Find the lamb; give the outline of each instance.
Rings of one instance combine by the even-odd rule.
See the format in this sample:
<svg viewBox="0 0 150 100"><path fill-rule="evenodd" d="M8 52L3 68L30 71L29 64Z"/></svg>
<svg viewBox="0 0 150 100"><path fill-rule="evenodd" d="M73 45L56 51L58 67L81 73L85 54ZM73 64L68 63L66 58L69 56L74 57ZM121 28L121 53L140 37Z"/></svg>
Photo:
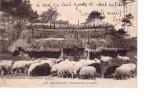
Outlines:
<svg viewBox="0 0 150 100"><path fill-rule="evenodd" d="M117 68L116 69L115 74L114 72L114 77L117 79L122 79L129 78L135 75L136 73L136 65L132 63L127 63L129 64L124 64Z"/></svg>
<svg viewBox="0 0 150 100"><path fill-rule="evenodd" d="M129 61L131 59L129 57L125 56L120 56L118 53L117 58L118 58L123 61Z"/></svg>
<svg viewBox="0 0 150 100"><path fill-rule="evenodd" d="M96 69L94 67L90 66L86 66L82 68L81 69L79 73L79 78L84 79L95 79L95 78L97 75Z"/></svg>
<svg viewBox="0 0 150 100"><path fill-rule="evenodd" d="M2 75L7 74L11 74L11 69L13 65L14 61L10 60L1 60L0 63L0 74Z"/></svg>
<svg viewBox="0 0 150 100"><path fill-rule="evenodd" d="M39 60L35 60L33 61L18 61L14 62L12 69L14 71L12 72L19 73L17 72L22 73L27 73L28 70L31 64L38 62L41 62Z"/></svg>
<svg viewBox="0 0 150 100"><path fill-rule="evenodd" d="M28 71L28 76L41 76L50 75L51 69L51 68L48 63L46 63L40 62L39 64L39 62L37 63L31 64Z"/></svg>

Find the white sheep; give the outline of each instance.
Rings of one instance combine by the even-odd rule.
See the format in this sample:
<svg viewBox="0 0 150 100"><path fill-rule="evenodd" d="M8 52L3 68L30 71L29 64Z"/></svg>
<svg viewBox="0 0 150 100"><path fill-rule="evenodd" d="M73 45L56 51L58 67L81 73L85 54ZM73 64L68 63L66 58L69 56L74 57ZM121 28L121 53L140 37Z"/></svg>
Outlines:
<svg viewBox="0 0 150 100"><path fill-rule="evenodd" d="M62 61L58 63L56 63L56 64L52 66L51 72L52 76L56 76L58 72L59 68L61 70L63 68L65 68L66 63L71 62L69 60L65 60L63 61Z"/></svg>
<svg viewBox="0 0 150 100"><path fill-rule="evenodd" d="M32 61L18 61L14 62L14 63L12 68L14 73L14 71L17 72L22 73L27 72L31 64L38 62L40 62L40 60L36 60Z"/></svg>
<svg viewBox="0 0 150 100"><path fill-rule="evenodd" d="M67 78L71 78L69 77L73 78L76 77L78 73L77 72L82 66L82 64L74 61L65 60L65 61L60 62L60 63L53 66L51 71L53 75L58 75L60 77Z"/></svg>
<svg viewBox="0 0 150 100"><path fill-rule="evenodd" d="M67 68L69 69L69 72L71 76L71 78L74 78L78 76L78 72L80 69L81 67L82 69L82 64L78 62L72 61L71 62L67 64Z"/></svg>
<svg viewBox="0 0 150 100"><path fill-rule="evenodd" d="M136 65L132 63L127 63L129 64L124 64L117 68L116 69L115 74L114 72L114 77L117 79L123 79L128 77L129 79L132 75L133 77L136 73Z"/></svg>
<svg viewBox="0 0 150 100"><path fill-rule="evenodd" d="M125 56L120 56L118 53L117 58L118 58L123 61L129 61L131 59L129 57Z"/></svg>
<svg viewBox="0 0 150 100"><path fill-rule="evenodd" d="M83 59L82 59L78 62L80 63L84 66L87 66L91 64L96 63L96 61L95 60Z"/></svg>
<svg viewBox="0 0 150 100"><path fill-rule="evenodd" d="M74 71L73 70L73 64L76 62L72 61L67 61L63 63L58 64L61 66L57 68L59 69L58 70L57 75L60 77L67 77L65 78L69 77L67 78L72 77Z"/></svg>
<svg viewBox="0 0 150 100"><path fill-rule="evenodd" d="M28 71L28 76L39 76L50 75L51 69L51 68L48 63L39 62L37 63L31 64Z"/></svg>
<svg viewBox="0 0 150 100"><path fill-rule="evenodd" d="M106 56L101 56L101 61L105 63L107 63L108 62L109 64L112 59L112 57Z"/></svg>
<svg viewBox="0 0 150 100"><path fill-rule="evenodd" d="M95 79L95 78L97 75L96 69L94 67L90 66L86 66L82 68L81 67L79 74L79 78L84 79Z"/></svg>
<svg viewBox="0 0 150 100"><path fill-rule="evenodd" d="M1 75L3 75L7 73L11 74L9 73L11 73L11 69L13 65L14 61L10 60L1 60L0 63L0 71Z"/></svg>
<svg viewBox="0 0 150 100"><path fill-rule="evenodd" d="M52 75L54 76L58 75L60 77L66 77L70 78L68 77L74 78L78 76L79 72L82 67L87 66L96 62L95 60L81 59L81 60L77 62L73 61L66 60L54 65L51 70Z"/></svg>

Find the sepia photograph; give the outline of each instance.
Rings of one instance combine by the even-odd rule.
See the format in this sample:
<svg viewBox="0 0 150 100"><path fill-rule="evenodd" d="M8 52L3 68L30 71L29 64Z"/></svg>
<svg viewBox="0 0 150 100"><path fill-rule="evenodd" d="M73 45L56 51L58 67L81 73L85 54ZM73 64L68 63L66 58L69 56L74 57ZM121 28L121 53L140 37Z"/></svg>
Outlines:
<svg viewBox="0 0 150 100"><path fill-rule="evenodd" d="M74 88L72 87L83 88L137 88L137 0L0 0L0 87L50 87L52 88L59 87Z"/></svg>

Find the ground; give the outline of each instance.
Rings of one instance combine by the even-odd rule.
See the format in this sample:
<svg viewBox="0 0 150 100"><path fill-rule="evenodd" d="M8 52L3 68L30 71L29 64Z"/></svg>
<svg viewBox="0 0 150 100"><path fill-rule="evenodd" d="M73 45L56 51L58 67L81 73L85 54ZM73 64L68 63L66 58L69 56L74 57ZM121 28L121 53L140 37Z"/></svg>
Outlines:
<svg viewBox="0 0 150 100"><path fill-rule="evenodd" d="M121 88L119 87L133 88L137 87L137 78L133 78L125 80L118 80L107 78L97 78L94 80L82 80L77 78L75 79L61 78L48 76L42 77L29 77L25 74L18 74L16 75L12 74L10 75L0 76L0 87L68 87L66 88L73 87L87 87L91 88L92 87L111 88ZM5 59L21 60L25 58L10 57L8 54L0 54L0 60L4 59L7 60Z"/></svg>
<svg viewBox="0 0 150 100"><path fill-rule="evenodd" d="M67 87L65 88L74 87L81 87L90 88L94 87L93 88L97 87L104 88L136 88L137 86L137 78L133 78L125 80L118 80L107 78L97 78L94 80L82 80L77 78L73 79L69 78L70 79L66 78L62 78L46 76L42 77L30 77L23 75L21 77L19 76L20 77L14 76L13 77L7 76L1 77L0 82L0 88L1 86L6 87Z"/></svg>

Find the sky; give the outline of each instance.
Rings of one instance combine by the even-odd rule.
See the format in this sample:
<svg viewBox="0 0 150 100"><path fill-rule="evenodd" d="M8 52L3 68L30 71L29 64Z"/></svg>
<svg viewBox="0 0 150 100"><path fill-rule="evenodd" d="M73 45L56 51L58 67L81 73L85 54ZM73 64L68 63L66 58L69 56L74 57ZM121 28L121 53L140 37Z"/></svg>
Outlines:
<svg viewBox="0 0 150 100"><path fill-rule="evenodd" d="M105 16L105 20L104 18L103 22L107 22L113 24L114 24L118 23L123 16L124 15L123 11L123 7L117 4L122 4L119 1L121 0L30 0L32 7L32 8L40 14L44 11L46 11L48 8L52 7L58 11L59 15L57 19L67 20L72 24L77 24L79 20L79 23L84 23L89 13L94 10L98 11L104 14ZM131 3L133 4L129 4L127 8L127 13L132 13L133 17L134 15L133 24L131 28L130 27L130 32L132 36L136 36L136 18L137 14L136 7L136 3ZM117 26L115 27L120 27L118 26Z"/></svg>

